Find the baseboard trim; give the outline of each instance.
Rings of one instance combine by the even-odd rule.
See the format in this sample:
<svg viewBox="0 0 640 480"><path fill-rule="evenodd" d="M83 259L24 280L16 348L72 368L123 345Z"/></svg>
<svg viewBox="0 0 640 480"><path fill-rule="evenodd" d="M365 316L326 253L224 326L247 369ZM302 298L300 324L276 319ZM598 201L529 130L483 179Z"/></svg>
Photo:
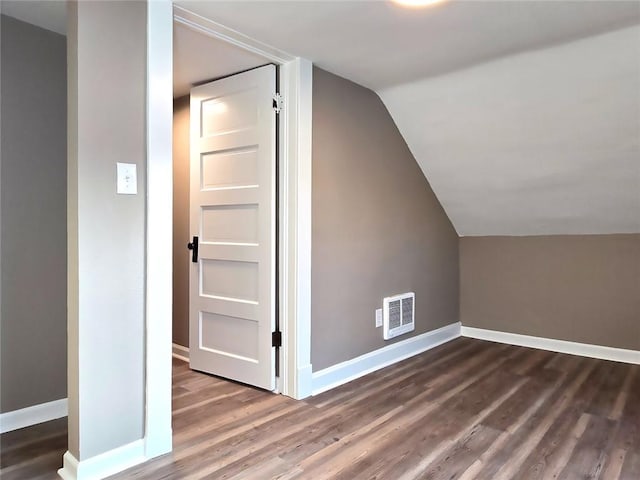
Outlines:
<svg viewBox="0 0 640 480"><path fill-rule="evenodd" d="M497 331L471 327L461 326L461 335L465 337L539 349L580 356L634 364L640 364L640 351L630 350L554 339Z"/></svg>
<svg viewBox="0 0 640 480"><path fill-rule="evenodd" d="M66 398L57 400L13 411L0 414L0 433L4 433L15 430L64 417L68 416L68 402Z"/></svg>
<svg viewBox="0 0 640 480"><path fill-rule="evenodd" d="M384 347L377 350L313 373L312 378L312 394L316 395L356 379L370 373L443 344L460 336L461 323L457 322L429 332Z"/></svg>
<svg viewBox="0 0 640 480"><path fill-rule="evenodd" d="M312 365L308 364L298 368L298 378L296 394L294 398L298 399L298 400L306 398L312 395L313 384L313 380Z"/></svg>
<svg viewBox="0 0 640 480"><path fill-rule="evenodd" d="M145 455L144 440L142 439L136 441L82 461L78 461L71 452L67 451L63 457L63 467L58 471L58 475L65 480L100 480L116 474L148 460Z"/></svg>
<svg viewBox="0 0 640 480"><path fill-rule="evenodd" d="M186 362L188 363L189 361L189 348L183 346L175 343L172 343L172 355L173 357Z"/></svg>

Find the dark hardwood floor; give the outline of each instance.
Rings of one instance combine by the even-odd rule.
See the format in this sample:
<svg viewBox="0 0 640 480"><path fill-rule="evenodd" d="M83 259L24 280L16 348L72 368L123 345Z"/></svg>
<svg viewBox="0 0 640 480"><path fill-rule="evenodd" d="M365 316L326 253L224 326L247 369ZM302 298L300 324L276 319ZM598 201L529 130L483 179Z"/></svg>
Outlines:
<svg viewBox="0 0 640 480"><path fill-rule="evenodd" d="M640 366L603 361L462 338L302 402L190 371L185 363L174 361L174 453L122 473L112 479L283 479L387 479L394 480L417 479L640 479ZM64 450L66 430L64 422L58 421L2 435L2 454L0 476L3 480L53 478Z"/></svg>
<svg viewBox="0 0 640 480"><path fill-rule="evenodd" d="M67 419L63 418L7 433L0 435L0 480L49 480L57 478L56 472L62 465L62 457L67 449Z"/></svg>

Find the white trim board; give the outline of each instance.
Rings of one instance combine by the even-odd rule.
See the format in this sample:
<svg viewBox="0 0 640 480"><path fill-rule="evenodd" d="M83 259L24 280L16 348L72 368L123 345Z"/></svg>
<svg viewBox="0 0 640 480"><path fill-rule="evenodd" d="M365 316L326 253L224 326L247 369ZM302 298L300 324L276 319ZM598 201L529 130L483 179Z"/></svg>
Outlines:
<svg viewBox="0 0 640 480"><path fill-rule="evenodd" d="M311 395L311 336L310 332L311 312L311 245L312 105L312 90L313 68L312 63L304 58L296 57L178 6L173 5L173 20L194 31L217 39L258 55L279 66L280 74L280 92L284 97L284 108L280 116L280 195L279 199L280 287L280 325L283 337L283 346L280 351L281 378L279 388L283 394L298 399ZM166 59L172 57L172 49L166 48L162 53ZM151 242L157 235L148 234ZM157 262L159 257L148 257ZM154 160L149 157L148 165ZM148 211L152 210L148 201Z"/></svg>
<svg viewBox="0 0 640 480"><path fill-rule="evenodd" d="M586 357L620 362L634 364L640 364L640 351L631 350L560 340L503 332L472 327L461 326L461 336L472 338L519 346L527 347Z"/></svg>
<svg viewBox="0 0 640 480"><path fill-rule="evenodd" d="M349 382L370 373L448 342L460 336L461 324L457 322L423 334L384 347L377 350L313 373L312 378L312 393L315 395Z"/></svg>
<svg viewBox="0 0 640 480"><path fill-rule="evenodd" d="M189 353L189 348L175 343L173 343L172 346L172 355L174 358L187 362L188 364L190 360Z"/></svg>
<svg viewBox="0 0 640 480"><path fill-rule="evenodd" d="M60 418L68 416L68 400L65 398L13 411L0 414L0 433L4 433Z"/></svg>
<svg viewBox="0 0 640 480"><path fill-rule="evenodd" d="M141 439L85 460L79 461L68 451L63 455L63 468L58 470L58 475L65 480L98 480L103 479L125 470L148 460L149 458L145 456L145 441Z"/></svg>
<svg viewBox="0 0 640 480"><path fill-rule="evenodd" d="M217 38L271 60L280 66L280 90L286 101L281 117L282 137L280 236L281 252L280 309L283 344L281 360L283 378L282 393L298 399L310 395L311 375L310 348L311 248L311 180L312 64L308 60L289 55L179 7L174 8L170 0L148 1L147 64L147 168L146 282L145 295L146 300L145 457L149 459L172 451L171 411L171 249L172 237L171 202L172 180L171 156L172 104L172 35L174 19L197 32Z"/></svg>
<svg viewBox="0 0 640 480"><path fill-rule="evenodd" d="M172 198L173 175L172 152L173 113L172 90L173 66L173 9L171 0L147 1L147 82L146 118L147 156L146 169L147 179L145 277L146 282L145 291L145 428L144 457L153 458L172 451L172 413L171 409L172 369L171 347L172 335L172 255L173 245Z"/></svg>
<svg viewBox="0 0 640 480"><path fill-rule="evenodd" d="M311 235L312 207L311 203L312 181L312 63L305 59L297 58L280 66L280 92L285 96L285 106L281 116L280 188L281 193L279 210L280 264L279 294L280 298L280 326L283 336L283 346L280 350L281 360L282 393L296 399L301 399L311 395Z"/></svg>
<svg viewBox="0 0 640 480"><path fill-rule="evenodd" d="M285 64L296 59L295 57L283 51L271 46L257 40L200 15L194 13L180 6L174 5L173 9L175 22L183 25L193 30L216 39L223 41L247 51L263 57L267 60L279 64Z"/></svg>

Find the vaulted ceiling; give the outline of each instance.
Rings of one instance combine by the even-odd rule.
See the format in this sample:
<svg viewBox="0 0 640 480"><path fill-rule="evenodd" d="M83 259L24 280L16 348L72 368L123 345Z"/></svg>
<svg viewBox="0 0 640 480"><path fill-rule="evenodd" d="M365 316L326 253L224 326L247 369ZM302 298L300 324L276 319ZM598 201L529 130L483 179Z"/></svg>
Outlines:
<svg viewBox="0 0 640 480"><path fill-rule="evenodd" d="M459 234L476 235L602 234L640 231L640 1L451 1L420 9L406 9L385 1L283 1L233 2L177 0L176 4L288 53L308 58L320 67L371 88L381 96ZM205 62L212 54L191 34L176 28L176 57ZM247 65L260 63L260 59L239 54L228 58ZM193 72L176 79L176 86L185 91ZM26 2L2 2L16 7Z"/></svg>

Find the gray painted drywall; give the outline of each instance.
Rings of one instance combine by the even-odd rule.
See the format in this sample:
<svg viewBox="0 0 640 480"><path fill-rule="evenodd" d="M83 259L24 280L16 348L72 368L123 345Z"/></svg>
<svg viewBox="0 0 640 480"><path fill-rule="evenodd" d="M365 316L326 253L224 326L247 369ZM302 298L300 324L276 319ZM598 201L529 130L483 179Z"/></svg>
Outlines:
<svg viewBox="0 0 640 480"><path fill-rule="evenodd" d="M66 41L65 36L1 15L1 105L2 127L1 136L1 266L2 297L1 318L1 383L0 412L4 413L66 397L66 116Z"/></svg>
<svg viewBox="0 0 640 480"><path fill-rule="evenodd" d="M190 97L187 95L174 100L173 149L173 176L174 180L173 203L173 242L174 246L173 259L173 343L187 347L189 346L189 281L190 255L186 245L190 238L189 220L190 162L189 105Z"/></svg>
<svg viewBox="0 0 640 480"><path fill-rule="evenodd" d="M458 238L456 234L385 108L373 92L315 67L314 72L313 165L312 352L312 361L315 371L392 343L382 341L382 330L374 328L374 310L381 307L383 296L409 291L416 291L417 335L458 320ZM174 253L174 342L188 346L188 257L179 247L189 238L188 209L189 182L188 97L174 101L174 244L178 246Z"/></svg>
<svg viewBox="0 0 640 480"><path fill-rule="evenodd" d="M312 365L316 371L405 339L458 321L458 237L384 105L373 91L314 67L313 89L312 298ZM383 297L409 291L416 292L416 331L387 342L382 339L382 328L375 328L375 309L382 306Z"/></svg>
<svg viewBox="0 0 640 480"><path fill-rule="evenodd" d="M465 237L460 239L461 294L460 298L462 324L466 326L621 348L640 350L640 234L620 235L508 237Z"/></svg>
<svg viewBox="0 0 640 480"><path fill-rule="evenodd" d="M69 153L68 158L69 351L68 368L69 392L69 451L80 461L143 438L144 431L145 171L146 145L146 2L100 2L70 2L69 7L68 44ZM138 195L116 195L116 162L136 163Z"/></svg>
<svg viewBox="0 0 640 480"><path fill-rule="evenodd" d="M631 27L544 49L507 57L453 73L383 90L380 94L459 234L465 236L640 233L640 52L640 26Z"/></svg>

